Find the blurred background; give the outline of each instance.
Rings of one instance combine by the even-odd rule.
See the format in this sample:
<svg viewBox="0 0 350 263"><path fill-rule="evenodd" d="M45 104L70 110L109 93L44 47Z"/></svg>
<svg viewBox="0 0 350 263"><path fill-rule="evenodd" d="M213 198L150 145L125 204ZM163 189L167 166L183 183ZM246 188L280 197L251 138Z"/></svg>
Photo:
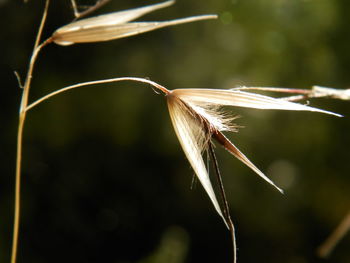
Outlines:
<svg viewBox="0 0 350 263"><path fill-rule="evenodd" d="M155 93L149 86L135 83L117 83L74 90L53 98L29 112L25 127L23 150L22 210L18 262L118 262L154 263L231 262L232 256L230 235L199 183L192 184L193 173L173 130L164 97ZM178 0L174 6L147 15L140 20L164 20L200 14L218 14L220 19L177 26L110 42L63 47L53 44L44 48L37 62L30 97L31 101L59 88L79 82L123 76L147 77L169 88L233 88L240 85L309 88L313 85L346 88L350 87L350 2L345 0L246 0L190 1ZM232 114L242 116L235 121L242 127L239 132L227 135L256 165L286 191L282 196L219 146L216 150L236 229L239 262L283 262L287 263L350 262L350 235L345 236L327 260L318 258L315 251L348 212L350 205L349 148L350 102L327 99L311 100L310 105L343 114L345 118L306 112L266 111L247 109L229 109ZM17 122L21 91L12 72L16 70L24 78L45 1L30 0L26 5L21 1L0 0L2 45L1 54L0 171L0 262L9 262L13 214ZM49 37L54 30L74 19L70 1L52 1L43 37ZM156 3L144 0L112 1L95 13L99 14ZM76 1L82 5L91 5L94 1Z"/></svg>

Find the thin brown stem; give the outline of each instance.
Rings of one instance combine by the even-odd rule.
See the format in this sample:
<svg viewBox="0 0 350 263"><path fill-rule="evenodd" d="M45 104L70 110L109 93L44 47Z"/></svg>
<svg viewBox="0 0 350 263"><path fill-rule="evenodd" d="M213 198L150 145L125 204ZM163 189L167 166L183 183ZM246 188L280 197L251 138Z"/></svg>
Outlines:
<svg viewBox="0 0 350 263"><path fill-rule="evenodd" d="M80 83L63 88L53 92L41 98L27 106L26 109L28 111L42 102L54 96L69 90L81 87L85 87L93 85L110 83L124 81L132 81L144 83L148 84L159 90L165 94L166 95L170 94L171 92L163 86L155 82L148 79L132 77L123 77L119 78L116 78L100 80L92 81L88 82Z"/></svg>
<svg viewBox="0 0 350 263"><path fill-rule="evenodd" d="M27 75L24 86L23 85L23 90L20 108L20 113L24 113L26 110L28 104L28 100L31 82L33 77L33 72L35 63L37 59L37 57L42 48L53 41L49 38L41 44L35 47L31 57L28 70Z"/></svg>
<svg viewBox="0 0 350 263"><path fill-rule="evenodd" d="M74 16L77 18L79 15L79 13L77 5L75 1L76 0L71 0L71 4L74 12Z"/></svg>
<svg viewBox="0 0 350 263"><path fill-rule="evenodd" d="M16 169L15 184L15 203L14 212L13 233L13 237L11 257L11 263L16 263L17 258L18 242L20 219L21 180L21 172L22 150L23 133L24 125L26 117L26 110L32 76L33 71L36 59L42 47L50 43L50 39L46 41L39 45L44 25L46 20L49 3L51 1L46 0L44 11L39 28L34 46L33 52L31 57L27 74L25 82L23 87L23 91L21 100L19 116L19 121L17 139Z"/></svg>
<svg viewBox="0 0 350 263"><path fill-rule="evenodd" d="M19 88L23 89L23 84L22 86L21 78L18 72L16 71L14 71L15 76L17 80L19 87Z"/></svg>
<svg viewBox="0 0 350 263"><path fill-rule="evenodd" d="M94 5L90 7L86 10L82 12L79 12L77 5L75 1L76 0L71 0L71 2L74 12L74 16L75 14L76 19L79 19L92 13L106 4L111 0L98 0L95 5Z"/></svg>
<svg viewBox="0 0 350 263"><path fill-rule="evenodd" d="M218 163L216 157L213 147L212 143L210 140L208 150L210 154L211 160L212 158L214 168L217 178L223 203L224 213L227 225L228 225L230 230L233 248L233 263L236 263L237 260L236 245L235 230L234 225L231 218L230 213L229 207L225 192L221 175L220 171L218 167Z"/></svg>
<svg viewBox="0 0 350 263"><path fill-rule="evenodd" d="M17 139L17 152L16 167L15 190L15 200L14 211L13 234L12 252L11 257L11 263L16 263L18 244L19 227L20 213L20 200L21 186L20 182L21 174L21 164L22 148L22 144L23 130L25 118L25 114L21 114L19 120Z"/></svg>

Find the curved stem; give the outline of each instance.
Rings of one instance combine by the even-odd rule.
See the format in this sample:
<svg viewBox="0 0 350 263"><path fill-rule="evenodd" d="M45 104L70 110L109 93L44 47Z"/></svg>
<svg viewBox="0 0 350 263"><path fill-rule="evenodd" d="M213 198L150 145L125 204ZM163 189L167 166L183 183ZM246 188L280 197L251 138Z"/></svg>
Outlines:
<svg viewBox="0 0 350 263"><path fill-rule="evenodd" d="M148 84L159 90L165 94L166 95L170 94L172 92L163 86L153 81L147 79L134 77L119 77L121 78L116 78L100 80L93 81L80 83L63 88L53 92L39 99L27 106L25 110L28 111L42 102L54 96L69 90L81 87L85 87L93 85L109 83L125 81L132 81L144 83Z"/></svg>
<svg viewBox="0 0 350 263"><path fill-rule="evenodd" d="M44 25L46 20L48 7L50 1L46 0L43 16L40 24L33 51L30 61L25 83L23 87L23 91L21 100L19 116L19 121L17 137L17 144L16 165L15 188L15 202L14 213L13 232L13 236L11 258L11 263L15 263L17 258L18 242L19 231L20 221L20 205L21 183L21 172L22 150L23 130L26 117L26 110L33 70L34 68L35 62L40 51L44 46L51 42L50 38L39 45Z"/></svg>

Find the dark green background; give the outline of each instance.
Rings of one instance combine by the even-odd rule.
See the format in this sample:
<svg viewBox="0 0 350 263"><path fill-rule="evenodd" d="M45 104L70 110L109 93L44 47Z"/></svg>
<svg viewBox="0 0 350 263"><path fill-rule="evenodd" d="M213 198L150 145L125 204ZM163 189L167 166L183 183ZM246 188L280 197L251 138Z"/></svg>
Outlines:
<svg viewBox="0 0 350 263"><path fill-rule="evenodd" d="M228 232L198 182L191 191L192 172L174 133L163 96L157 94L146 84L120 83L86 88L60 95L29 112L24 133L22 211L18 262L175 262L230 262L232 251ZM163 20L199 14L216 13L220 19L178 26L110 42L63 47L52 44L45 48L39 58L32 85L30 101L70 84L91 80L125 76L147 77L169 88L232 88L239 85L308 88L315 84L337 88L348 88L350 80L350 2L346 0L247 0L189 1L179 0L175 5L145 16L144 20ZM229 136L244 153L286 192L281 195L260 179L249 169L217 146L217 153L237 233L239 262L283 262L287 263L350 262L350 235L341 241L328 260L318 259L314 252L347 213L350 201L349 154L350 102L322 99L311 101L311 105L343 114L345 119L315 113L232 109L232 114L243 116L236 122L245 128ZM42 11L43 1L30 0L27 5L18 0L1 0L0 4L1 46L0 179L0 262L9 262L12 228L15 163L16 129L21 92L12 71L17 70L24 77ZM47 38L57 28L72 20L70 1L52 1L44 34ZM97 12L101 13L142 6L155 1L113 1Z"/></svg>

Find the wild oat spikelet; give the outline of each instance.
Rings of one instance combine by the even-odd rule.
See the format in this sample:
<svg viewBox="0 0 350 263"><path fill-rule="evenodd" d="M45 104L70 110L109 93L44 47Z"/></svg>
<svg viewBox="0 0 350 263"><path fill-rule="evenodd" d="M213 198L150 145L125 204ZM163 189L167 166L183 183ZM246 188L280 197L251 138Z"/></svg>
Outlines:
<svg viewBox="0 0 350 263"><path fill-rule="evenodd" d="M51 97L66 91L77 88L93 85L124 81L134 81L148 84L165 94L172 123L181 146L190 164L218 213L226 223L225 218L222 212L211 183L202 155L204 151L208 149L212 139L214 139L235 157L246 165L262 178L281 192L284 192L279 188L244 155L222 132L227 131L235 131L237 127L232 122L235 118L231 113L222 111L222 106L262 109L302 111L307 111L323 113L341 117L339 114L304 105L286 100L282 98L275 98L250 92L242 91L242 89L269 90L291 93L291 89L278 88L248 87L227 90L223 89L181 89L169 90L159 84L148 79L131 77L123 77L111 79L94 81L76 84L51 93L28 106L27 110L32 108ZM293 88L293 93L300 91Z"/></svg>
<svg viewBox="0 0 350 263"><path fill-rule="evenodd" d="M176 89L167 93L168 108L174 129L186 156L200 181L210 198L216 210L225 221L210 181L209 176L202 157L202 153L207 149L211 139L213 138L234 156L249 167L262 178L281 192L283 192L251 162L231 141L226 138L222 131L233 131L236 127L230 123L230 119L228 114L224 114L220 111L220 107L225 106L244 107L248 108L303 111L310 111L324 113L339 116L338 114L304 105L253 93L236 90L208 89Z"/></svg>
<svg viewBox="0 0 350 263"><path fill-rule="evenodd" d="M52 41L59 45L70 45L78 43L86 43L106 41L127 37L143 33L165 27L202 20L213 19L218 17L215 15L203 15L184 18L167 21L157 22L129 22L153 11L172 5L176 1L168 1L163 3L122 11L121 11L80 20L66 25L56 30L53 34L51 38Z"/></svg>

